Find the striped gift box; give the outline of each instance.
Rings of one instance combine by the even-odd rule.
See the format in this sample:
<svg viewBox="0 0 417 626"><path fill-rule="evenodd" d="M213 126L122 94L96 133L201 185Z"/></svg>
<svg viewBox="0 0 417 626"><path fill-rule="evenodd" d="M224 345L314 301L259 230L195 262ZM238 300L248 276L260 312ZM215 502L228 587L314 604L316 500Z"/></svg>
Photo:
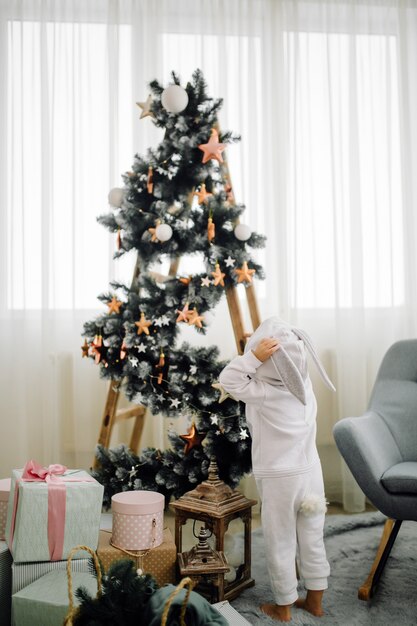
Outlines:
<svg viewBox="0 0 417 626"><path fill-rule="evenodd" d="M2 626L10 626L11 606L11 570L12 558L6 543L4 541L0 541L0 622Z"/></svg>
<svg viewBox="0 0 417 626"><path fill-rule="evenodd" d="M230 626L251 626L250 622L248 621L230 605L228 601L222 601L211 605L215 609L224 617L225 617L229 625Z"/></svg>
<svg viewBox="0 0 417 626"><path fill-rule="evenodd" d="M11 567L12 573L12 594L16 593L36 580L53 570L65 570L67 563L66 559L61 561L47 562L19 563L13 563ZM87 558L72 560L71 565L72 571L76 572L89 573L88 564L89 558Z"/></svg>

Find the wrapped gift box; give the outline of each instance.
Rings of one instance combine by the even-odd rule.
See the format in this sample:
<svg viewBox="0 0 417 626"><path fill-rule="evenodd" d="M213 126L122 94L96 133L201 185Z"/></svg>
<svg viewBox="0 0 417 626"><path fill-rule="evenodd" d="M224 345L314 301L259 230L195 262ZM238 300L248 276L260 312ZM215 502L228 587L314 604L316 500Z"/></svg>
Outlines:
<svg viewBox="0 0 417 626"><path fill-rule="evenodd" d="M83 470L68 470L54 479L53 484L42 480L22 480L22 475L25 476L24 470L13 470L8 508L6 531L6 540L12 553L15 563L57 560L64 560L73 546L80 544L86 545L94 550L97 548L104 487ZM54 525L49 527L51 511L51 496L56 496L57 482L61 485L58 489L64 488L64 503L55 519ZM52 538L52 545L61 546L53 551L49 545ZM14 519L14 531L12 536L11 531ZM84 557L81 552L78 558Z"/></svg>
<svg viewBox="0 0 417 626"><path fill-rule="evenodd" d="M58 626L62 624L67 614L69 605L67 576L65 571L51 571L12 596L12 623L16 626ZM94 598L97 592L97 580L92 574L74 572L72 576L73 590L81 586L85 587ZM75 605L79 604L75 597Z"/></svg>
<svg viewBox="0 0 417 626"><path fill-rule="evenodd" d="M163 513L165 502L164 496L158 492L138 490L116 493L111 499L113 519L112 530L114 544L128 550L144 550L159 546L163 541Z"/></svg>
<svg viewBox="0 0 417 626"><path fill-rule="evenodd" d="M222 601L218 603L212 604L212 607L216 609L223 617L225 617L229 626L251 626L250 622L248 621L230 605L228 601Z"/></svg>
<svg viewBox="0 0 417 626"><path fill-rule="evenodd" d="M11 593L14 594L51 571L66 570L67 560L61 561L53 561L29 563L12 563L11 568ZM89 573L89 558L80 558L72 561L71 565L72 571L77 572Z"/></svg>
<svg viewBox="0 0 417 626"><path fill-rule="evenodd" d="M5 532L7 517L8 502L9 498L11 482L10 478L0 479L0 540L3 541L5 540Z"/></svg>
<svg viewBox="0 0 417 626"><path fill-rule="evenodd" d="M0 622L1 626L10 626L11 602L11 570L12 558L6 543L4 541L0 541Z"/></svg>
<svg viewBox="0 0 417 626"><path fill-rule="evenodd" d="M137 569L141 569L143 573L151 574L160 586L169 583L175 582L176 574L176 563L177 553L176 546L171 533L169 529L165 529L163 533L163 542L158 546L148 551L127 551L114 548L111 544L111 533L103 530L100 531L99 544L97 551L100 560L103 565L106 572L113 561L129 558L133 560Z"/></svg>

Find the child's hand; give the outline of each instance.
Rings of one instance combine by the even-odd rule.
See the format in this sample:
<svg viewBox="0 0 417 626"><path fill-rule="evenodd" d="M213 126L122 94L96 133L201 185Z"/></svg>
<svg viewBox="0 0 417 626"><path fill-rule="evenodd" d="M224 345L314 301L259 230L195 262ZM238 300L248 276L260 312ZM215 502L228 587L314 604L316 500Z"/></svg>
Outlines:
<svg viewBox="0 0 417 626"><path fill-rule="evenodd" d="M263 338L258 344L254 350L251 350L255 356L259 360L263 362L270 358L273 353L279 348L279 341L274 338Z"/></svg>

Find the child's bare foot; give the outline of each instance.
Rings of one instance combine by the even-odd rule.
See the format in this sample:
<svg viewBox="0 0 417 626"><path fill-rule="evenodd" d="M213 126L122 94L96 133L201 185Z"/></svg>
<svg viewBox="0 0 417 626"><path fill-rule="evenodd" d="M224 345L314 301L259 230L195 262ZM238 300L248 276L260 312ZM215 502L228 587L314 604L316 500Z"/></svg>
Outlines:
<svg viewBox="0 0 417 626"><path fill-rule="evenodd" d="M264 604L260 608L262 612L276 620L283 622L289 622L291 619L291 605Z"/></svg>
<svg viewBox="0 0 417 626"><path fill-rule="evenodd" d="M309 612L313 615L319 617L323 616L324 612L322 608L322 604L323 590L317 591L312 590L308 590L307 595L305 599L300 598L296 600L295 605L296 607L301 608Z"/></svg>

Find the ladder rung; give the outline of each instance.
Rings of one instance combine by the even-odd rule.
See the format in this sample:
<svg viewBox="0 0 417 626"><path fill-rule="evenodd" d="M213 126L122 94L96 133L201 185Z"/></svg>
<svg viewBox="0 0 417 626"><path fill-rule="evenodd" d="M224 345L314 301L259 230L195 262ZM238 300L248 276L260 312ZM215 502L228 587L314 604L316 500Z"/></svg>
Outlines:
<svg viewBox="0 0 417 626"><path fill-rule="evenodd" d="M136 406L136 407L128 409L121 408L116 411L115 416L115 421L119 421L130 418L134 417L143 416L145 413L145 407L141 406Z"/></svg>

